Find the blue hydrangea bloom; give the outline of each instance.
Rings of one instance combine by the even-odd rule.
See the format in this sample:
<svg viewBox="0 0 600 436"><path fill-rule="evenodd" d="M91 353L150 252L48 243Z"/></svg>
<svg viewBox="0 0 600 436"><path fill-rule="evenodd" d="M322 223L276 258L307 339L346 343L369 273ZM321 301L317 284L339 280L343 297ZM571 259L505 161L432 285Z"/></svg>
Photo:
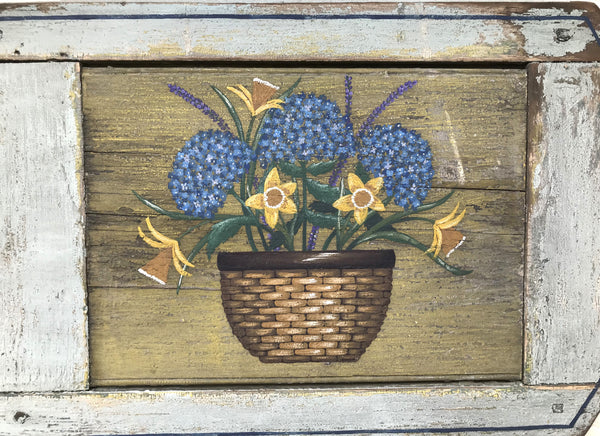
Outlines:
<svg viewBox="0 0 600 436"><path fill-rule="evenodd" d="M337 104L324 97L311 94L300 93L291 95L282 106L282 110L271 110L259 134L257 154L259 160L264 167L271 161L285 160L293 163L297 161L309 161L313 158L319 160L332 160L338 158L344 158L354 154L354 139L352 131L352 126L347 117L343 116Z"/></svg>
<svg viewBox="0 0 600 436"><path fill-rule="evenodd" d="M224 203L228 192L247 170L251 161L255 159L255 154L248 146L229 132L209 130L201 131L190 139L175 157L173 164L173 171L169 173L170 182L168 186L179 209L188 215L204 218L213 218L215 213Z"/></svg>
<svg viewBox="0 0 600 436"><path fill-rule="evenodd" d="M358 151L358 158L365 168L371 171L374 177L383 177L387 195L393 197L396 204L404 209L417 208L427 196L434 173L432 162L432 153L427 141L413 131L408 131L399 124L393 125L377 125L367 130L360 136L363 145Z"/></svg>

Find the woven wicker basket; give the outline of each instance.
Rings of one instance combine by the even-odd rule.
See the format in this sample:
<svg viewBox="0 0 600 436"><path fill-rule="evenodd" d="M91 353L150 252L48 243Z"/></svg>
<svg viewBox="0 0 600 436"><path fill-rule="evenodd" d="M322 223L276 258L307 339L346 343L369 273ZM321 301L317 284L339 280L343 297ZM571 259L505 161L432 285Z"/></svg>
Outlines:
<svg viewBox="0 0 600 436"><path fill-rule="evenodd" d="M396 260L393 250L326 252L220 253L217 261L221 276L222 303L229 323L234 334L251 354L266 363L357 361L377 335L386 315L392 287L392 270Z"/></svg>

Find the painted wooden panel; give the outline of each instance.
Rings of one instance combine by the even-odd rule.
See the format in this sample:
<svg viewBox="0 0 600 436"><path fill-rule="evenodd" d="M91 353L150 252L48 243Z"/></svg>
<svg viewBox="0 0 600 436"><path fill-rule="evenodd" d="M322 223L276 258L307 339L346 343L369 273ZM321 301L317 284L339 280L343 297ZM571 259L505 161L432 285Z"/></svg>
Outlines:
<svg viewBox="0 0 600 436"><path fill-rule="evenodd" d="M42 395L0 396L0 433L12 435L168 434L223 435L260 434L286 435L349 434L466 434L478 436L494 434L514 436L581 436L585 434L600 406L600 399L595 397L578 413L590 395L593 386L545 388L530 388L513 384L476 386L451 384L444 388L437 388L427 385L392 387L249 389L225 390L207 389L185 392L176 390L99 392L57 395Z"/></svg>
<svg viewBox="0 0 600 436"><path fill-rule="evenodd" d="M500 4L434 3L406 3L304 4L300 3L276 4L253 2L246 4L190 4L173 2L167 5L134 3L116 4L75 4L35 6L5 6L0 15L0 58L11 60L58 59L99 60L105 59L150 60L180 59L227 60L233 58L249 60L305 60L420 61L462 61L592 60L600 55L600 40L596 31L600 15L594 3L556 3L551 6L532 3Z"/></svg>
<svg viewBox="0 0 600 436"><path fill-rule="evenodd" d="M0 312L0 391L15 391L79 390L87 387L87 332L85 286L83 176L81 129L81 91L78 65L71 63L0 64L0 205L0 275L1 279Z"/></svg>
<svg viewBox="0 0 600 436"><path fill-rule="evenodd" d="M83 72L88 208L88 278L90 306L91 374L93 385L112 385L285 382L315 382L456 379L512 380L521 378L522 352L522 295L523 275L526 79L524 70L303 70L143 69L91 68ZM353 116L357 125L397 86L414 77L419 83L380 116L378 123L399 122L431 141L436 172L430 199L439 199L457 187L451 206L422 215L432 220L449 213L458 201L468 209L460 230L468 231L468 242L450 258L458 265L476 269L470 276L456 277L435 266L420 251L394 247L393 243L371 243L370 248L396 248L397 260L391 302L383 330L364 356L356 363L262 364L243 349L231 332L220 302L219 274L214 261L201 254L195 259L197 273L186 279L179 295L175 295L176 275L171 275L165 288L136 272L156 254L137 234L145 216L151 216L156 228L170 236L182 233L190 225L158 216L135 198L132 190L172 211L177 210L166 185L174 154L197 131L216 127L209 118L168 90L167 83L177 83L218 111L222 104L209 85L225 89L227 85L251 82L254 76L265 77L285 88L302 76L298 91L321 93L344 105L344 73L353 75ZM431 224L412 220L404 226L429 246L431 239ZM224 251L245 250L243 232L221 246ZM187 254L197 241L197 236L181 239L181 249ZM226 202L222 213L237 213L236 202ZM391 206L383 217L401 210Z"/></svg>
<svg viewBox="0 0 600 436"><path fill-rule="evenodd" d="M599 165L600 127L600 65L596 64L535 64L531 66L530 88L532 103L530 107L530 161L528 249L527 268L527 316L526 380L530 383L578 383L597 379L600 372L600 275L598 271L600 256L597 232L600 173Z"/></svg>

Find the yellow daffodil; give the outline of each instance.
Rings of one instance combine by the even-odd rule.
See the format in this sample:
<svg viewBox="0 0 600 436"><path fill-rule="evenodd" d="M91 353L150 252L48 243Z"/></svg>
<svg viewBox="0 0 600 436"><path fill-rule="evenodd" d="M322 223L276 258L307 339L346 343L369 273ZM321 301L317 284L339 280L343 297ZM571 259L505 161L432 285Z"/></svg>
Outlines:
<svg viewBox="0 0 600 436"><path fill-rule="evenodd" d="M281 184L277 168L273 168L266 177L263 193L256 194L248 198L245 203L247 206L255 209L264 210L264 214L267 225L271 228L275 228L279 217L279 212L290 214L296 213L297 209L291 197L296 190L297 184L293 182Z"/></svg>
<svg viewBox="0 0 600 436"><path fill-rule="evenodd" d="M353 172L348 175L348 186L352 194L341 197L333 203L334 207L342 211L348 212L354 210L354 218L358 224L362 224L366 219L369 209L380 211L385 211L385 206L376 196L383 185L383 178L380 177L369 180L365 185Z"/></svg>
<svg viewBox="0 0 600 436"><path fill-rule="evenodd" d="M171 261L180 275L187 276L192 275L184 270L180 263L190 267L195 267L186 258L181 251L179 247L179 243L175 240L167 237L156 230L152 225L149 218L146 218L146 223L150 232L156 241L146 236L139 225L138 232L140 237L150 246L161 249L160 253L154 258L141 268L138 271L142 274L164 285L166 282L169 268Z"/></svg>
<svg viewBox="0 0 600 436"><path fill-rule="evenodd" d="M284 101L280 99L275 99L269 100L279 89L279 87L258 78L253 79L253 89L251 94L243 85L237 85L234 87L228 87L227 89L234 93L243 100L253 117L268 109L274 108L283 109L280 105Z"/></svg>
<svg viewBox="0 0 600 436"><path fill-rule="evenodd" d="M434 235L431 247L425 252L427 253L434 252L436 258L441 250L447 257L463 243L466 238L463 234L455 229L454 228L463 218L466 212L466 208L463 212L456 217L456 213L459 207L459 202L452 212L443 218L436 220L433 226Z"/></svg>

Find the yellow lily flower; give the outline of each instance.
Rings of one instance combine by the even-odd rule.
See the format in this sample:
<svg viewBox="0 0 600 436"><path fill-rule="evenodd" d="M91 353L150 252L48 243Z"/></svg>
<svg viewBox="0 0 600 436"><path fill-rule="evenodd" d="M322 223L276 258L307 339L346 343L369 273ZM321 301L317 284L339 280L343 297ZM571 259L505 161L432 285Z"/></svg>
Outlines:
<svg viewBox="0 0 600 436"><path fill-rule="evenodd" d="M466 212L465 208L460 215L456 216L456 213L459 207L459 202L452 212L445 217L435 221L433 228L434 233L432 245L425 253L434 252L434 256L437 257L442 250L447 257L457 248L463 243L466 238L463 234L455 229L454 228L463 218Z"/></svg>
<svg viewBox="0 0 600 436"><path fill-rule="evenodd" d="M342 211L348 212L354 210L354 217L358 225L362 224L366 219L369 209L380 211L385 211L385 205L376 196L383 185L383 177L373 178L364 184L358 176L351 172L348 176L348 186L352 194L341 197L333 203L334 207Z"/></svg>
<svg viewBox="0 0 600 436"><path fill-rule="evenodd" d="M146 243L152 247L161 249L160 253L145 265L137 270L142 274L164 285L166 283L169 267L172 262L178 273L184 276L190 276L191 274L183 269L181 263L193 268L195 266L186 260L186 258L181 251L179 247L179 243L175 240L167 237L156 230L152 225L148 216L146 222L148 229L156 241L146 236L139 225L138 232L140 236Z"/></svg>
<svg viewBox="0 0 600 436"><path fill-rule="evenodd" d="M277 168L273 168L267 176L264 185L264 192L256 194L248 198L245 203L249 207L260 210L264 210L264 214L267 225L271 228L275 228L279 217L279 212L290 214L294 214L298 211L291 197L296 190L297 184L292 182L281 184Z"/></svg>
<svg viewBox="0 0 600 436"><path fill-rule="evenodd" d="M275 99L269 100L279 89L279 87L258 78L253 79L253 87L252 94L242 85L237 85L234 87L227 87L227 89L234 93L243 100L253 117L268 109L275 108L282 109L280 104L285 102L280 99Z"/></svg>

